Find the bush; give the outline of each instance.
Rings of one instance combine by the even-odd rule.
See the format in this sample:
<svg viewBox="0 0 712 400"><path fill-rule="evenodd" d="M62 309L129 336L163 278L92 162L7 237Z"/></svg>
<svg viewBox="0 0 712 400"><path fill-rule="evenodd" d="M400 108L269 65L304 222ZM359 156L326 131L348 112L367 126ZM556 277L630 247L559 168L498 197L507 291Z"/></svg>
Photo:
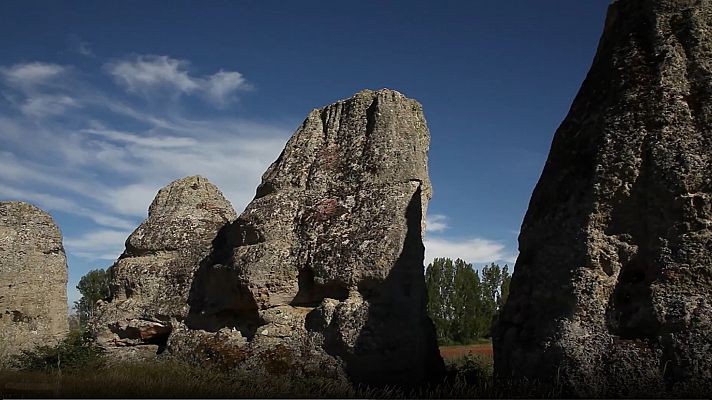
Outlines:
<svg viewBox="0 0 712 400"><path fill-rule="evenodd" d="M27 370L48 371L77 368L89 368L102 366L104 362L102 350L97 346L84 334L77 331L72 331L64 340L53 346L45 345L39 346L31 350L24 350L19 354L13 356L12 365L17 368Z"/></svg>
<svg viewBox="0 0 712 400"><path fill-rule="evenodd" d="M491 382L493 378L493 365L491 359L480 355L472 354L468 354L451 361L446 361L446 368L449 376L461 379L470 384L481 384L485 382Z"/></svg>

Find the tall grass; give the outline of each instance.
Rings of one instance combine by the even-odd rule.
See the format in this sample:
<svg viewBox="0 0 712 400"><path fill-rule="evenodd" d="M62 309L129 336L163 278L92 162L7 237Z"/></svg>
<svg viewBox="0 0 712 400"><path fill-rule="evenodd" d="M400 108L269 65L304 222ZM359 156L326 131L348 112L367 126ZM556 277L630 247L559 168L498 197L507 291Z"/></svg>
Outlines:
<svg viewBox="0 0 712 400"><path fill-rule="evenodd" d="M442 384L417 390L406 390L395 387L370 388L361 386L357 387L333 380L313 377L305 378L286 375L256 376L247 372L227 372L203 368L171 360L131 363L127 362L107 364L95 361L82 365L68 363L57 368L32 360L24 365L24 369L0 372L0 397L6 398L19 397L110 398L276 398L448 398L494 397L497 392L491 383L491 363L488 359L475 356L467 356L462 359L448 363L448 381ZM45 348L32 354L41 355L49 349ZM56 354L57 350L50 350L50 356ZM48 357L37 357L42 361Z"/></svg>
<svg viewBox="0 0 712 400"><path fill-rule="evenodd" d="M471 354L446 362L447 378L442 384L409 390L396 387L371 387L357 386L327 378L291 376L287 374L266 376L243 371L200 367L168 359L145 362L116 362L106 363L103 355L96 352L81 341L66 341L54 347L43 346L16 359L16 370L0 369L0 398L52 397L57 398L555 398L571 396L557 383L515 382L494 382L491 357ZM682 394L668 394L676 397Z"/></svg>

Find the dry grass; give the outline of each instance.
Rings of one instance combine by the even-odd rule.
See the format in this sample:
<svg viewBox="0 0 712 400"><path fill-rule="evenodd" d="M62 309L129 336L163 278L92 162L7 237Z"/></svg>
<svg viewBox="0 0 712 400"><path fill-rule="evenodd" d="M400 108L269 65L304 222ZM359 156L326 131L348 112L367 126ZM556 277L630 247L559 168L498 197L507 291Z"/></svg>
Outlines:
<svg viewBox="0 0 712 400"><path fill-rule="evenodd" d="M195 398L272 397L357 397L357 393L352 387L336 385L333 381L305 380L281 377L267 381L241 375L230 375L174 362L162 362L132 363L113 364L99 369L79 369L47 372L35 371L8 371L0 372L0 396L4 398L13 397L107 398Z"/></svg>
<svg viewBox="0 0 712 400"><path fill-rule="evenodd" d="M138 363L124 363L101 365L92 368L82 367L42 370L0 370L0 398L220 398L501 398L524 397L559 397L562 393L554 389L527 384L523 385L497 386L493 384L491 358L477 355L468 355L447 362L448 377L445 383L436 386L410 391L397 388L377 388L357 387L331 380L312 377L306 379L282 375L260 378L246 373L224 372L214 368L202 368L169 360Z"/></svg>
<svg viewBox="0 0 712 400"><path fill-rule="evenodd" d="M448 383L415 391L407 391L397 388L377 388L355 387L334 381L313 378L303 379L281 375L266 380L238 373L229 374L211 369L200 368L172 361L112 364L100 368L41 371L0 371L0 398L34 397L77 398L459 398L496 397L489 379L473 382L473 377L485 377L481 372L471 373L484 365L477 361L448 365L452 373L458 366L464 368L463 374L451 373Z"/></svg>

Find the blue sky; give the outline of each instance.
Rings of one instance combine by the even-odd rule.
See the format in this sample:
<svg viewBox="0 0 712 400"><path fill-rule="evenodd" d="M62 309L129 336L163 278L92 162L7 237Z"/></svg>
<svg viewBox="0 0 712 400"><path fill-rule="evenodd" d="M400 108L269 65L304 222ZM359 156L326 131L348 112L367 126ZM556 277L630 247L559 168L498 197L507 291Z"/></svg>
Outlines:
<svg viewBox="0 0 712 400"><path fill-rule="evenodd" d="M206 2L160 1L5 1L0 2L0 200L29 200L51 213L61 227L68 257L70 302L78 297L74 285L91 268L109 266L122 251L124 240L146 215L148 205L159 188L180 177L201 173L219 186L239 213L253 196L260 177L308 112L364 89L393 88L422 103L431 132L430 170L434 188L426 240L427 259L439 256L460 257L479 265L488 262L512 263L517 254L517 235L533 188L541 172L555 130L564 117L592 61L605 18L608 0L473 1L210 1Z"/></svg>

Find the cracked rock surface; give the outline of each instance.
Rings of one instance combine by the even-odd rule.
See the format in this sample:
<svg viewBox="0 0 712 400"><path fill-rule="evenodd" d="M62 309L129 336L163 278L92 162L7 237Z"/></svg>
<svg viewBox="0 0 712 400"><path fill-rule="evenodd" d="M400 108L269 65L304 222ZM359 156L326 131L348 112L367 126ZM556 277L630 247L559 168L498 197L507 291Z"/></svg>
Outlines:
<svg viewBox="0 0 712 400"><path fill-rule="evenodd" d="M107 302L100 303L93 328L101 345L119 358L150 357L163 350L168 336L176 325L188 315L188 297L194 274L202 259L210 253L215 238L222 227L236 218L236 213L217 187L201 176L191 176L174 181L159 191L149 208L148 217L127 239L125 251L110 269L110 297Z"/></svg>
<svg viewBox="0 0 712 400"><path fill-rule="evenodd" d="M552 383L556 378L572 393L586 397L607 396L655 396L661 393L712 393L712 0L618 0L610 6L605 28L593 65L564 122L556 132L545 168L532 196L519 239L520 254L514 272L508 300L497 325L494 340L496 374L504 379L525 377Z"/></svg>
<svg viewBox="0 0 712 400"><path fill-rule="evenodd" d="M67 285L67 264L60 231L50 215L33 205L22 202L0 202L0 357L5 361L8 356L38 345L50 345L62 339L68 332L66 283Z"/></svg>
<svg viewBox="0 0 712 400"><path fill-rule="evenodd" d="M350 98L311 112L264 175L255 197L242 214L221 232L214 250L196 273L189 301L190 311L183 327L170 336L168 346L173 354L206 360L210 354L233 354L231 362L249 370L277 373L299 371L372 384L416 384L442 374L442 361L438 353L433 325L426 314L426 294L423 273L423 237L426 206L432 194L426 161L430 137L420 104L393 90L362 91Z"/></svg>

